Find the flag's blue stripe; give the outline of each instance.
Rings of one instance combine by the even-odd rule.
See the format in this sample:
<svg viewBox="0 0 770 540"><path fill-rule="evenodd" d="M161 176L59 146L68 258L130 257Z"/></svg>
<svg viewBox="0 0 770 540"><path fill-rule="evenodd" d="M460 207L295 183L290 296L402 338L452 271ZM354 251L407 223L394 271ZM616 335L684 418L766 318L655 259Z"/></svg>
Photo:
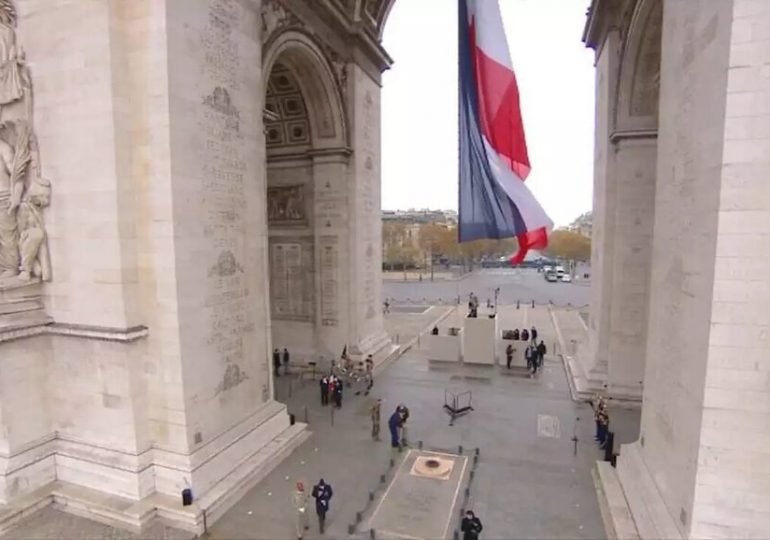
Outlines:
<svg viewBox="0 0 770 540"><path fill-rule="evenodd" d="M459 0L458 11L459 89L459 240L463 242L479 239L495 239L511 237L526 232L526 226L518 210L494 177L482 138L478 112L478 101L477 88L473 66L473 54L470 38L470 24L468 19L467 0Z"/></svg>

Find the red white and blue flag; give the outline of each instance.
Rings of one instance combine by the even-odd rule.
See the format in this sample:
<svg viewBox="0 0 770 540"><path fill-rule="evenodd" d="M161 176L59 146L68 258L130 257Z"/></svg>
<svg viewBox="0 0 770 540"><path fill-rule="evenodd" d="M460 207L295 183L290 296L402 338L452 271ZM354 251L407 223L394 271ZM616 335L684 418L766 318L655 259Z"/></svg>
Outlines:
<svg viewBox="0 0 770 540"><path fill-rule="evenodd" d="M554 225L523 181L531 172L520 108L518 89L497 0L459 0L459 242L483 239L518 238L519 250L511 260L513 264L521 262L529 249L544 249L547 245L547 235Z"/></svg>

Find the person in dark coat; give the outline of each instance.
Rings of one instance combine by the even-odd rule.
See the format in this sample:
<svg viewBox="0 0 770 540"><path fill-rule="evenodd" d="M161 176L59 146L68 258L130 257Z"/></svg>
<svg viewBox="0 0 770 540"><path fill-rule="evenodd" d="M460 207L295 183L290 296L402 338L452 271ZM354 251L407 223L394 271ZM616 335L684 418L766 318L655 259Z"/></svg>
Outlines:
<svg viewBox="0 0 770 540"><path fill-rule="evenodd" d="M522 329L521 332L520 337L521 335L521 341L529 341L529 331L525 328L526 329Z"/></svg>
<svg viewBox="0 0 770 540"><path fill-rule="evenodd" d="M476 517L473 511L468 510L461 524L461 530L463 534L463 540L478 540L480 532L484 529L480 520L480 519Z"/></svg>
<svg viewBox="0 0 770 540"><path fill-rule="evenodd" d="M279 371L280 369L281 363L280 354L279 350L276 348L273 353L274 376L279 377L280 375Z"/></svg>
<svg viewBox="0 0 770 540"><path fill-rule="evenodd" d="M510 369L511 367L512 358L514 353L514 349L512 345L512 344L509 343L506 348L506 361L507 369Z"/></svg>
<svg viewBox="0 0 770 540"><path fill-rule="evenodd" d="M401 416L398 410L395 410L388 420L388 425L391 436L391 444L392 448L400 448L400 440L399 436L401 421Z"/></svg>
<svg viewBox="0 0 770 540"><path fill-rule="evenodd" d="M536 349L537 350L538 358L538 362L541 367L542 367L544 359L545 354L547 353L547 349L545 344L543 340L541 340Z"/></svg>
<svg viewBox="0 0 770 540"><path fill-rule="evenodd" d="M334 402L337 408L341 408L342 403L343 391L343 385L341 380L335 378L335 381L333 394Z"/></svg>
<svg viewBox="0 0 770 540"><path fill-rule="evenodd" d="M283 360L284 374L287 375L289 374L289 367L290 355L286 347L283 350Z"/></svg>
<svg viewBox="0 0 770 540"><path fill-rule="evenodd" d="M538 332L535 326L532 326L530 332L530 338L533 342L534 341L537 339Z"/></svg>
<svg viewBox="0 0 770 540"><path fill-rule="evenodd" d="M316 501L316 511L319 521L319 532L324 535L326 513L329 511L330 501L333 495L332 485L325 483L324 479L320 479L318 483L313 487L312 494Z"/></svg>
<svg viewBox="0 0 770 540"><path fill-rule="evenodd" d="M515 340L519 340L520 338L520 333L518 329L514 329L512 333L512 339Z"/></svg>
<svg viewBox="0 0 770 540"><path fill-rule="evenodd" d="M322 377L320 381L321 402L322 406L328 405L329 401L329 379L326 377Z"/></svg>

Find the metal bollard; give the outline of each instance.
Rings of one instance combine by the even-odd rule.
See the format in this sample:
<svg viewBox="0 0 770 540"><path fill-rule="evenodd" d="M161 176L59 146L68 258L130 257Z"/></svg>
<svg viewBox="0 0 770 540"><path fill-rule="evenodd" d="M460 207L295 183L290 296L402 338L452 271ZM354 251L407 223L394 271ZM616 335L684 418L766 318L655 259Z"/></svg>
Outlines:
<svg viewBox="0 0 770 540"><path fill-rule="evenodd" d="M477 454L473 456L473 458L474 468L477 465L479 456Z"/></svg>
<svg viewBox="0 0 770 540"><path fill-rule="evenodd" d="M360 512L356 512L356 524L360 523L362 520L362 513L359 511Z"/></svg>
<svg viewBox="0 0 770 540"><path fill-rule="evenodd" d="M380 477L380 483L383 484L384 484L386 480L386 476L385 474L381 474Z"/></svg>
<svg viewBox="0 0 770 540"><path fill-rule="evenodd" d="M423 441L421 440L419 441L418 442L418 449L421 450L423 449Z"/></svg>
<svg viewBox="0 0 770 540"><path fill-rule="evenodd" d="M369 494L369 500L370 502L374 500L375 493L372 491L370 491Z"/></svg>
<svg viewBox="0 0 770 540"><path fill-rule="evenodd" d="M464 494L466 498L470 496L470 488L468 487L466 487L464 491Z"/></svg>
<svg viewBox="0 0 770 540"><path fill-rule="evenodd" d="M458 454L461 455L463 454L463 447L464 446L460 445L458 447Z"/></svg>
<svg viewBox="0 0 770 540"><path fill-rule="evenodd" d="M375 530L371 528L369 532L370 540L374 540L375 538Z"/></svg>
<svg viewBox="0 0 770 540"><path fill-rule="evenodd" d="M310 423L308 421L308 409L306 405L304 408L304 423L306 424Z"/></svg>
<svg viewBox="0 0 770 540"><path fill-rule="evenodd" d="M475 455L478 456L480 455L480 448L478 447L476 447L474 451Z"/></svg>
<svg viewBox="0 0 770 540"><path fill-rule="evenodd" d="M390 462L389 467L392 468L395 464L395 462L393 458L391 458L389 464Z"/></svg>
<svg viewBox="0 0 770 540"><path fill-rule="evenodd" d="M471 481L473 480L475 475L475 471L473 470L471 470L469 474L469 480Z"/></svg>
<svg viewBox="0 0 770 540"><path fill-rule="evenodd" d="M520 309L520 302L518 299L516 303L516 308L517 310Z"/></svg>
<svg viewBox="0 0 770 540"><path fill-rule="evenodd" d="M349 524L348 527L348 535L353 535L355 531L355 525L353 524Z"/></svg>
<svg viewBox="0 0 770 540"><path fill-rule="evenodd" d="M532 300L531 305L532 308L535 308L535 300Z"/></svg>

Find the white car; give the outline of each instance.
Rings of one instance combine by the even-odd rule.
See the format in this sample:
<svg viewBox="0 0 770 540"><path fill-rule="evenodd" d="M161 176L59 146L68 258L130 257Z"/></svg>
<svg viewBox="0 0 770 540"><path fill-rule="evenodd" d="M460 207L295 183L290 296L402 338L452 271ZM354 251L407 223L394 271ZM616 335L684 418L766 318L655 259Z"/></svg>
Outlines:
<svg viewBox="0 0 770 540"><path fill-rule="evenodd" d="M561 281L564 282L568 282L568 283L572 281L571 275L567 273L565 273L561 275Z"/></svg>

